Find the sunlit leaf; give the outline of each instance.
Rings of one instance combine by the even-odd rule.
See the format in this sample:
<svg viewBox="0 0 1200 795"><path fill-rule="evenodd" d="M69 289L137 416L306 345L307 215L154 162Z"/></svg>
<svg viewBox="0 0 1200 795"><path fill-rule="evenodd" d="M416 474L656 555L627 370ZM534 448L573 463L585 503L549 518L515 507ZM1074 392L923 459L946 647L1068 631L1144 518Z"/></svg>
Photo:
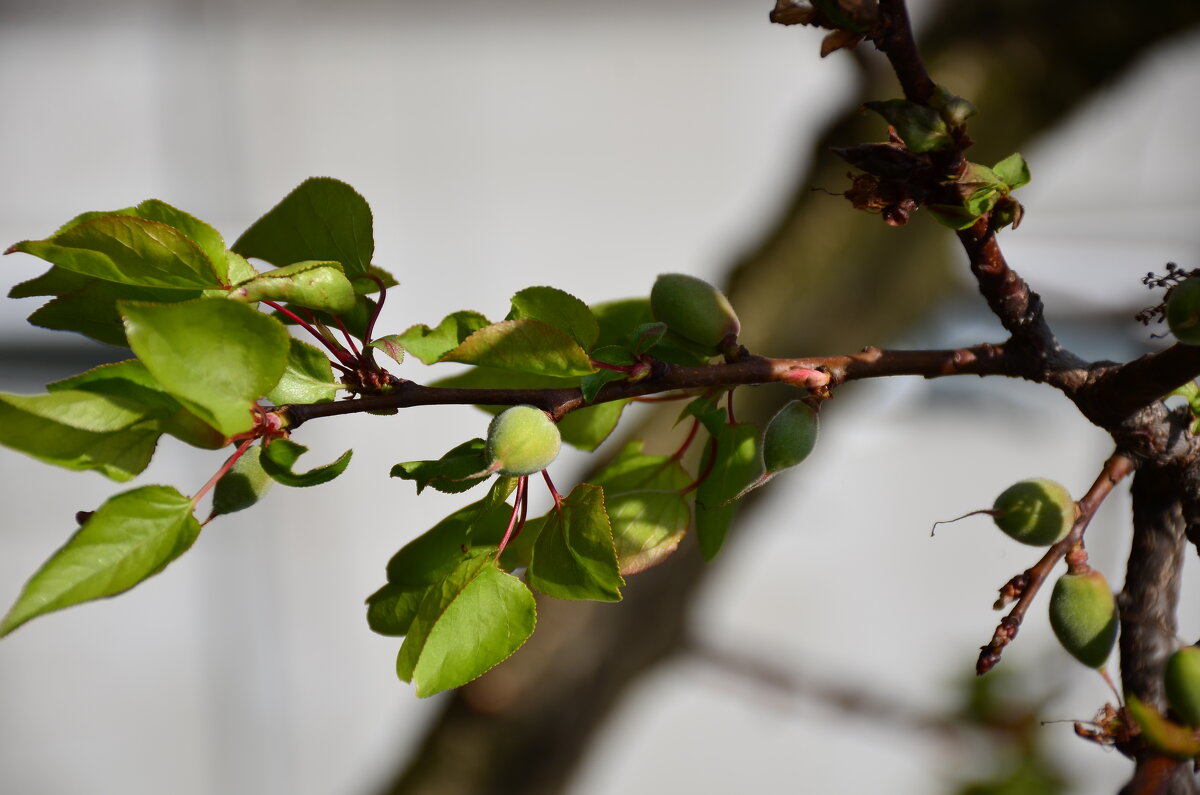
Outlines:
<svg viewBox="0 0 1200 795"><path fill-rule="evenodd" d="M230 298L247 302L268 301L283 302L336 314L349 311L355 307L356 294L352 285L345 275L340 264L335 262L305 261L267 271L238 284L229 292Z"/></svg>
<svg viewBox="0 0 1200 795"><path fill-rule="evenodd" d="M293 468L300 456L307 452L308 448L289 439L275 439L265 447L260 458L260 464L270 477L281 484L293 487L308 487L322 484L331 481L344 472L352 457L352 450L348 450L330 464L319 466L302 473L295 472Z"/></svg>
<svg viewBox="0 0 1200 795"><path fill-rule="evenodd" d="M159 383L189 409L228 437L248 430L253 425L251 405L275 386L286 368L290 338L281 324L246 305L218 298L203 298L169 305L122 302L118 306L126 320L127 334L131 347Z"/></svg>
<svg viewBox="0 0 1200 795"><path fill-rule="evenodd" d="M617 601L621 599L620 588L626 584L620 573L612 530L605 508L604 491L598 486L585 483L576 486L560 506L550 511L533 547L533 555L527 574L530 585L543 593L560 598Z"/></svg>
<svg viewBox="0 0 1200 795"><path fill-rule="evenodd" d="M200 525L192 514L191 500L172 488L163 486L145 486L112 497L90 516L83 526L33 575L0 625L0 635L4 635L34 617L86 601L114 595L129 589L158 572L190 547L199 533Z"/></svg>
<svg viewBox="0 0 1200 795"><path fill-rule="evenodd" d="M306 261L331 261L341 263L347 276L352 278L368 273L374 247L371 210L365 199L347 184L331 178L312 178L305 181L251 226L232 246L232 250L246 257L258 258L278 267Z"/></svg>
<svg viewBox="0 0 1200 795"><path fill-rule="evenodd" d="M417 696L423 697L466 684L506 659L521 646L533 631L536 619L536 607L533 595L521 581L499 569L494 561L495 549L483 548L467 554L453 571L426 592L409 627L397 659L397 673L401 680L415 682Z"/></svg>
<svg viewBox="0 0 1200 795"><path fill-rule="evenodd" d="M291 337L286 367L283 374L276 385L267 394L267 398L276 405L317 403L332 401L341 386L334 378L331 364L325 353L313 346Z"/></svg>
<svg viewBox="0 0 1200 795"><path fill-rule="evenodd" d="M525 318L503 321L486 326L474 332L455 348L442 356L440 361L450 361L546 376L561 377L581 376L595 372L587 353L566 333L539 320Z"/></svg>
<svg viewBox="0 0 1200 795"><path fill-rule="evenodd" d="M412 326L397 337L400 345L426 364L433 364L460 344L475 331L488 325L489 321L482 314L471 311L459 311L446 316L435 329L423 324Z"/></svg>
<svg viewBox="0 0 1200 795"><path fill-rule="evenodd" d="M463 492L487 480L490 475L478 475L487 468L484 440L476 438L457 446L438 460L409 461L396 464L391 470L390 476L415 482L418 494L425 488L431 486L436 490L448 493Z"/></svg>
<svg viewBox="0 0 1200 795"><path fill-rule="evenodd" d="M586 304L567 292L549 286L537 286L523 289L511 298L512 309L507 319L533 318L552 326L566 333L586 351L591 349L599 335L599 327L596 319Z"/></svg>

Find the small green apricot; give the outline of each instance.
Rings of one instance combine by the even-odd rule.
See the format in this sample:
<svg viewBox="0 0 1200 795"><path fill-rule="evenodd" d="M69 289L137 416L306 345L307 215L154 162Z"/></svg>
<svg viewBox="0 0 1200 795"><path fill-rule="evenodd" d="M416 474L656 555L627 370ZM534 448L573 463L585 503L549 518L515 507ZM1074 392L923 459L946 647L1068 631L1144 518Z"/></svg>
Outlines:
<svg viewBox="0 0 1200 795"><path fill-rule="evenodd" d="M1076 519L1076 506L1069 493L1063 486L1052 480L1044 478L1034 478L1021 481L1004 490L994 501L992 514L996 525L1009 536L1022 543L1037 546L1048 546L1062 539L1069 533Z"/></svg>
<svg viewBox="0 0 1200 795"><path fill-rule="evenodd" d="M1094 569L1083 574L1066 573L1056 582L1051 595L1049 613L1051 627L1063 648L1083 664L1093 668L1100 668L1105 664L1115 643L1118 630L1118 615L1114 596L1104 576Z"/></svg>
<svg viewBox="0 0 1200 795"><path fill-rule="evenodd" d="M557 426L545 411L531 405L518 405L505 410L490 422L486 443L486 451L490 469L506 476L525 476L541 471L554 461L561 449L561 435Z"/></svg>
<svg viewBox="0 0 1200 795"><path fill-rule="evenodd" d="M771 419L766 429L763 442L763 460L767 472L773 473L798 465L810 454L816 443L818 432L818 415L808 404L800 400L794 400L782 407Z"/></svg>
<svg viewBox="0 0 1200 795"><path fill-rule="evenodd" d="M650 296L651 311L655 319L666 324L669 330L699 345L715 350L731 335L735 337L740 331L740 322L729 301L722 292L702 279L684 274L659 274L652 288Z"/></svg>
<svg viewBox="0 0 1200 795"><path fill-rule="evenodd" d="M1168 703L1178 716L1190 726L1200 726L1200 647L1190 646L1179 649L1168 658L1164 672L1165 692Z"/></svg>
<svg viewBox="0 0 1200 795"><path fill-rule="evenodd" d="M1192 277L1173 287L1167 302L1166 315L1168 326L1179 342L1190 345L1200 345L1200 277Z"/></svg>

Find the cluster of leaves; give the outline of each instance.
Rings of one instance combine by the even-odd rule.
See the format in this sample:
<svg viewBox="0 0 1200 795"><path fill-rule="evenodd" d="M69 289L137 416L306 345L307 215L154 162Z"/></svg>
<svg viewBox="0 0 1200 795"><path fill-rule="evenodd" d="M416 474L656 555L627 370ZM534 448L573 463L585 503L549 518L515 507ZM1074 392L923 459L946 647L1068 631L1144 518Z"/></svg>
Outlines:
<svg viewBox="0 0 1200 795"><path fill-rule="evenodd" d="M417 324L398 334L373 336L380 306L394 278L373 265L372 213L362 197L342 182L321 177L304 182L228 247L217 230L160 200L75 218L45 240L21 242L10 248L51 262L48 272L13 289L11 297L50 296L29 321L130 349L131 357L51 384L41 396L0 395L0 443L49 463L126 482L145 470L164 432L201 449L233 448L228 460L205 486L190 496L171 486L145 485L117 494L95 510L79 512L79 529L31 578L0 625L0 636L44 613L122 592L162 570L191 546L201 531L196 504L212 491L211 518L253 506L275 482L299 488L324 483L344 472L352 454L301 473L294 468L306 448L289 439L296 407L333 402L340 392L376 396L401 394L407 384L375 362L376 350L399 362L408 354L424 363L459 362L473 367L435 385L462 395L470 389L567 391L587 404L560 417L562 440L583 450L594 450L614 429L628 400L596 400L606 382L647 379L657 362L702 366L714 356L656 322L646 297L591 306L554 287L532 287L514 294L508 315L495 323L476 311L455 312L433 327ZM693 393L682 415L693 431L674 455L651 455L631 441L592 479L559 496L547 515L527 519L528 478L488 477L484 439L470 439L436 460L398 462L391 474L417 486L456 494L491 481L485 497L451 514L397 552L387 565L387 583L368 599L368 622L376 632L403 637L396 671L424 696L466 683L509 656L534 631L534 590L562 599L619 600L625 577L664 560L693 525L706 557L719 551L741 495L765 479L761 429L732 421L727 389ZM683 453L702 428L710 441L690 472ZM314 346L289 334L288 326L312 335Z"/></svg>

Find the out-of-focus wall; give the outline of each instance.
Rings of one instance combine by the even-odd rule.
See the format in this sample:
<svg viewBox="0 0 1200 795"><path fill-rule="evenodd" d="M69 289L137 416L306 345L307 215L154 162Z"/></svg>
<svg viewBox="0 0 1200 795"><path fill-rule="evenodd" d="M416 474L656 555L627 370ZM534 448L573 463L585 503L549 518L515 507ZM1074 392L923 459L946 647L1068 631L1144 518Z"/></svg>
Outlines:
<svg viewBox="0 0 1200 795"><path fill-rule="evenodd" d="M850 80L844 59L816 57L817 34L767 24L767 6L714 2L585 2L453 3L52 0L0 3L0 243L45 236L73 214L158 197L212 222L231 239L305 177L324 174L349 181L373 204L378 263L399 276L382 323L394 331L465 307L502 315L511 292L531 284L555 284L591 301L645 293L658 271L685 271L712 277L763 230L800 169L808 138ZM382 582L385 559L461 501L388 481L393 462L437 455L484 426L485 417L467 408L429 408L391 418L357 417L316 422L301 434L314 461L356 448L350 472L331 487L277 493L259 508L212 523L186 557L127 595L39 619L0 642L0 790L16 793L346 793L370 791L419 734L431 708L393 676L396 641L369 633L361 600ZM717 645L744 642L785 667L857 683L926 709L946 703L946 682L965 675L994 624L993 590L1030 560L979 520L927 535L932 521L985 505L1011 480L1042 473L1082 492L1107 452L1105 438L1041 388L971 382L861 384L807 467L776 482L777 499L729 556L696 612L700 637ZM1146 75L1102 101L1136 102L1153 121L1118 125L1104 109L1028 153L1036 181L1021 192L1030 215L1005 242L1011 260L1063 313L1066 341L1095 356L1136 356L1147 335L1130 324L1085 317L1139 291L1138 276L1172 258L1196 267L1200 229L1179 220L1200 208L1200 169L1185 137L1195 121L1175 98L1198 95L1200 72L1194 41L1148 66ZM861 791L933 792L962 753L936 738L841 715L815 701L764 699L743 680L687 661L648 682L609 727L576 788L580 794L744 790L790 792L800 767L806 792L842 792L848 764ZM0 600L7 600L74 527L72 517L120 488L91 474L72 475L0 450ZM31 392L63 371L65 357L112 353L24 325L30 301L0 305L0 389ZM1065 685L1073 671L1035 619L1004 663L1034 672L1031 688L1063 688L1054 715L1087 718L1107 695L1096 679ZM976 342L994 332L966 321L983 307L970 294L907 342L924 346ZM142 479L195 491L223 458L173 447ZM1057 730L1066 756L1090 782L1112 780L1123 764ZM1097 520L1116 574L1125 508L1118 497ZM43 263L22 255L4 258L3 287L40 273ZM402 376L425 380L420 364L403 364Z"/></svg>

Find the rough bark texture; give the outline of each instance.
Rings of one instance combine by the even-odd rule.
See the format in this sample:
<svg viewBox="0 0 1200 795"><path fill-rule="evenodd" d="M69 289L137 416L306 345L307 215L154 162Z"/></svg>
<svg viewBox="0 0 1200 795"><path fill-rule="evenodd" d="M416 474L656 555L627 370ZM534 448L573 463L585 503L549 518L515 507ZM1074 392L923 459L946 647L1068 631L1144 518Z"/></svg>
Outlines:
<svg viewBox="0 0 1200 795"><path fill-rule="evenodd" d="M622 604L592 605L541 600L539 628L526 648L490 674L453 694L406 765L382 791L388 793L484 794L520 791L529 795L562 792L599 725L645 671L683 648L689 597L709 569L688 545L662 566L631 578ZM828 154L828 147L881 139L881 126L857 110L862 101L898 96L895 80L874 52L855 55L862 66L862 88L817 144L813 172L797 176L795 198L733 270L727 291L744 318L755 318L742 341L754 352L791 354L839 352L886 341L922 317L947 288L951 261L945 232L923 219L903 230L887 229L878 218L851 211L847 202L810 189L845 190L847 166ZM990 163L1026 145L1166 37L1191 27L1200 17L1200 4L1187 0L1159 3L1147 14L1120 2L1016 0L1005 3L946 3L930 21L920 43L931 73L982 109L971 135L981 142L971 157ZM1174 611L1184 521L1170 490L1181 481L1155 469L1139 474L1136 490L1138 532L1130 567L1138 566L1123 599L1155 620L1123 628L1122 644L1148 642L1156 652L1134 676L1139 692L1152 693L1168 619ZM1191 777L1157 759L1139 765L1139 776L1157 772L1180 788ZM770 390L747 390L747 418L767 415L774 407ZM639 435L654 436L653 423ZM806 143L781 142L782 149Z"/></svg>

